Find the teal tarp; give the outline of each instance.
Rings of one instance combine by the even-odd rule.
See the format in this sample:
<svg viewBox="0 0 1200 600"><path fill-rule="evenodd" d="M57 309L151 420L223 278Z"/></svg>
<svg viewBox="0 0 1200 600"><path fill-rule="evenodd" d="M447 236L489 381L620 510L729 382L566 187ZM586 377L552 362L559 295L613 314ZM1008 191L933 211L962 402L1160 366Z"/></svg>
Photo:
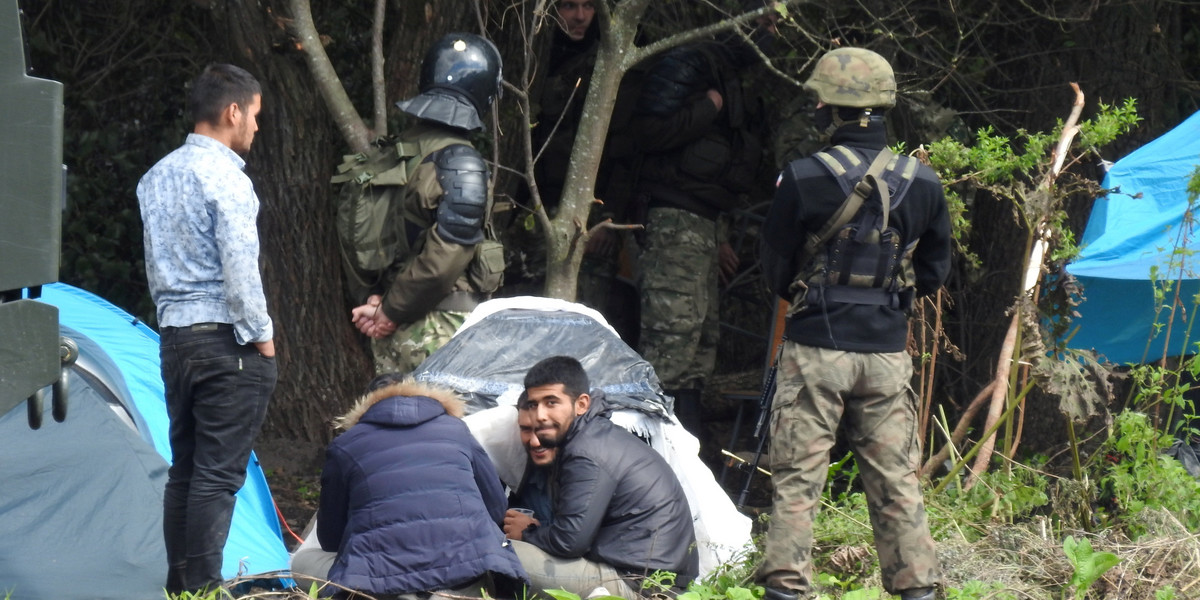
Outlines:
<svg viewBox="0 0 1200 600"><path fill-rule="evenodd" d="M1073 323L1080 328L1069 344L1077 349L1094 349L1113 363L1138 363L1162 357L1167 343L1166 355L1195 353L1195 344L1185 349L1185 317L1193 314L1192 298L1200 291L1200 254L1190 255L1200 249L1196 231L1186 232L1183 221L1188 202L1186 189L1191 173L1200 160L1200 113L1196 113L1182 124L1113 164L1102 184L1114 192L1097 200L1081 241L1082 253L1066 269L1080 281L1086 299L1079 308L1080 316ZM1183 278L1180 294L1186 310L1178 313L1167 337L1168 314L1156 311L1155 281L1172 281ZM1200 328L1196 329L1192 340L1200 339ZM1156 330L1155 323L1164 325Z"/></svg>
<svg viewBox="0 0 1200 600"><path fill-rule="evenodd" d="M160 374L157 333L117 307L88 292L62 284L44 286L40 300L59 307L61 333L76 340L81 350L78 364L69 375L69 411L65 423L53 422L48 401L41 430L29 430L24 403L0 417L0 540L0 597L11 591L13 600L80 598L161 599L166 570L162 536L162 498L169 458L168 422ZM266 479L255 457L251 457L245 486L238 492L233 522L224 553L223 576L287 571L288 556Z"/></svg>

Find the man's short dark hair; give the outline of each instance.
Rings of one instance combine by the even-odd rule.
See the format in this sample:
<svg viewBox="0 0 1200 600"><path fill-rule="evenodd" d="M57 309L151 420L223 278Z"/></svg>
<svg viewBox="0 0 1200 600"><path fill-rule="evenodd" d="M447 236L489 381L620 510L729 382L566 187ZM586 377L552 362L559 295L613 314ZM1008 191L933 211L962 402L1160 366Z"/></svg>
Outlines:
<svg viewBox="0 0 1200 600"><path fill-rule="evenodd" d="M203 122L213 125L218 125L222 111L231 104L237 104L244 109L251 104L255 95L261 95L261 85L250 73L239 67L228 64L211 64L191 82L188 100L188 108L194 124Z"/></svg>
<svg viewBox="0 0 1200 600"><path fill-rule="evenodd" d="M562 384L566 393L573 398L589 392L589 379L580 362L571 356L553 356L537 362L526 374L524 378L524 386L526 390L547 385Z"/></svg>

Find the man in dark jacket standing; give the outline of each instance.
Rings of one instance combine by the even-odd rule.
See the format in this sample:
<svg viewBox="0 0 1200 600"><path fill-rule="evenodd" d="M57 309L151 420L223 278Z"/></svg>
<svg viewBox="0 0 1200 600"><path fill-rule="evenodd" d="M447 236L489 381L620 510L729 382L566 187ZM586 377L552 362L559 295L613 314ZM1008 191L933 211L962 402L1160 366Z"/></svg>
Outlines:
<svg viewBox="0 0 1200 600"><path fill-rule="evenodd" d="M505 532L511 540L535 587L546 589L561 588L586 598L601 587L612 594L631 600L640 599L641 580L658 570L676 573L678 586L697 576L698 562L691 511L681 484L664 459L646 444L606 418L607 411L602 397L590 397L588 377L579 362L572 357L554 356L535 364L525 376L526 400L517 409L534 418L534 433L543 447L558 448L551 479L554 520L547 528L531 517L510 510L505 518Z"/></svg>
<svg viewBox="0 0 1200 600"><path fill-rule="evenodd" d="M375 596L444 591L457 596L481 597L481 592L518 596L526 575L500 529L506 504L503 488L488 456L461 420L465 404L452 393L393 375L382 376L360 403L336 424L348 430L330 445L322 474L317 533L323 551L337 553L327 579L343 587Z"/></svg>
<svg viewBox="0 0 1200 600"><path fill-rule="evenodd" d="M916 397L911 387L912 359L907 352L907 312L914 296L936 292L948 274L951 254L950 223L942 186L933 172L910 157L895 157L885 150L886 132L882 112L895 104L896 83L891 66L880 55L864 49L841 48L822 57L804 87L818 96L815 119L835 144L817 156L793 161L784 169L763 230L762 264L774 293L792 302L773 403L770 458L774 487L773 514L758 575L769 600L793 600L811 592L812 524L826 477L829 453L843 417L863 480L885 590L906 600L932 600L939 575L934 543L930 536L917 472ZM863 166L882 167L875 186L847 227L838 228L826 242L806 249L805 238L823 230L848 197L844 186L859 183L833 174L842 161ZM897 187L884 196L878 191L891 182Z"/></svg>
<svg viewBox="0 0 1200 600"><path fill-rule="evenodd" d="M718 281L735 275L739 258L720 233L720 219L745 202L743 196L752 191L759 175L763 154L764 113L760 99L746 90L742 80L743 72L761 62L755 47L733 32L720 41L705 41L670 50L650 67L635 104L630 128L643 155L637 186L638 208L645 211L638 285L641 299L639 350L658 375L666 392L675 398L674 410L683 425L696 436L702 431L700 399L704 385L714 366L719 332ZM762 17L752 39L765 49L774 37L774 15Z"/></svg>

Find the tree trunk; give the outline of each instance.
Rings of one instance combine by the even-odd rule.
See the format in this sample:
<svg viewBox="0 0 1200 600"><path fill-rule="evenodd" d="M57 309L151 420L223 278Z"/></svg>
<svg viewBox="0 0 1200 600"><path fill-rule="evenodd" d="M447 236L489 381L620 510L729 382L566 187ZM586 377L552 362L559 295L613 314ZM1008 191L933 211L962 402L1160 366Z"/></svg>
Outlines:
<svg viewBox="0 0 1200 600"><path fill-rule="evenodd" d="M264 426L264 435L326 442L331 436L330 419L343 412L365 386L372 370L361 339L351 324L343 290L342 273L333 224L334 211L328 178L345 144L335 130L320 97L316 95L306 65L273 15L287 14L285 0L274 0L262 3L234 2L213 5L213 39L221 58L246 67L263 85L263 111L259 118L260 129L247 163L262 205L259 221L265 290L275 326L280 378Z"/></svg>
<svg viewBox="0 0 1200 600"><path fill-rule="evenodd" d="M634 40L638 23L647 6L645 1L629 1L620 6L606 3L597 6L602 32L595 65L577 131L559 210L547 233L546 296L575 301L579 270L587 240L587 222L595 199L594 194L596 179L620 82L625 73L637 60L631 57L645 55L636 51Z"/></svg>

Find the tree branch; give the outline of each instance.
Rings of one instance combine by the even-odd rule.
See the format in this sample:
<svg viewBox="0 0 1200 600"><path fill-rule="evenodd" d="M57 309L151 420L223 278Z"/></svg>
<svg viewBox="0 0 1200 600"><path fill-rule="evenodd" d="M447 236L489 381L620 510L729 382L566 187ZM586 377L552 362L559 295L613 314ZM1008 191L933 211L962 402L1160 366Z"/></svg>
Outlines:
<svg viewBox="0 0 1200 600"><path fill-rule="evenodd" d="M288 29L295 37L306 58L315 83L340 133L354 152L364 152L370 149L371 134L350 100L320 40L313 21L309 0L287 0L292 19L286 23Z"/></svg>
<svg viewBox="0 0 1200 600"><path fill-rule="evenodd" d="M649 57L669 49L725 31L741 25L748 24L769 13L778 12L777 6L789 7L809 0L785 0L749 12L702 27L678 33L626 53L621 66L622 70L626 70L639 62ZM755 48L757 53L769 64L769 59ZM791 78L776 70L772 70L786 79L791 80ZM622 5L616 9L620 11L630 8Z"/></svg>
<svg viewBox="0 0 1200 600"><path fill-rule="evenodd" d="M1000 352L1000 360L997 366L992 400L985 429L990 429L1003 411L1009 388L1007 381L1011 372L1012 364L1019 359L1020 349L1016 347L1017 332L1020 326L1022 309L1019 301L1016 306ZM1041 276L1043 261L1053 229L1048 224L1049 214L1039 216L1036 222L1031 223L1033 240L1030 245L1022 285L1022 294L1031 294ZM1078 122L1084 103L1084 96L1076 83L1070 83L1077 94L1071 112L1064 126L1053 156L1053 163L1042 183L1042 193L1051 194L1054 182L1061 169L1073 138L1079 131ZM994 448L995 438L994 433L984 441L974 464L972 476L968 483L968 488L977 477L986 471Z"/></svg>
<svg viewBox="0 0 1200 600"><path fill-rule="evenodd" d="M385 60L383 46L383 32L387 0L376 0L372 33L371 76L374 105L374 128L376 137L386 137L388 128L387 115L386 82L384 72Z"/></svg>
<svg viewBox="0 0 1200 600"><path fill-rule="evenodd" d="M618 224L613 222L611 218L608 218L596 224L587 230L587 236L590 237L599 231L604 229L615 230L637 230L644 229L644 225L640 224Z"/></svg>

